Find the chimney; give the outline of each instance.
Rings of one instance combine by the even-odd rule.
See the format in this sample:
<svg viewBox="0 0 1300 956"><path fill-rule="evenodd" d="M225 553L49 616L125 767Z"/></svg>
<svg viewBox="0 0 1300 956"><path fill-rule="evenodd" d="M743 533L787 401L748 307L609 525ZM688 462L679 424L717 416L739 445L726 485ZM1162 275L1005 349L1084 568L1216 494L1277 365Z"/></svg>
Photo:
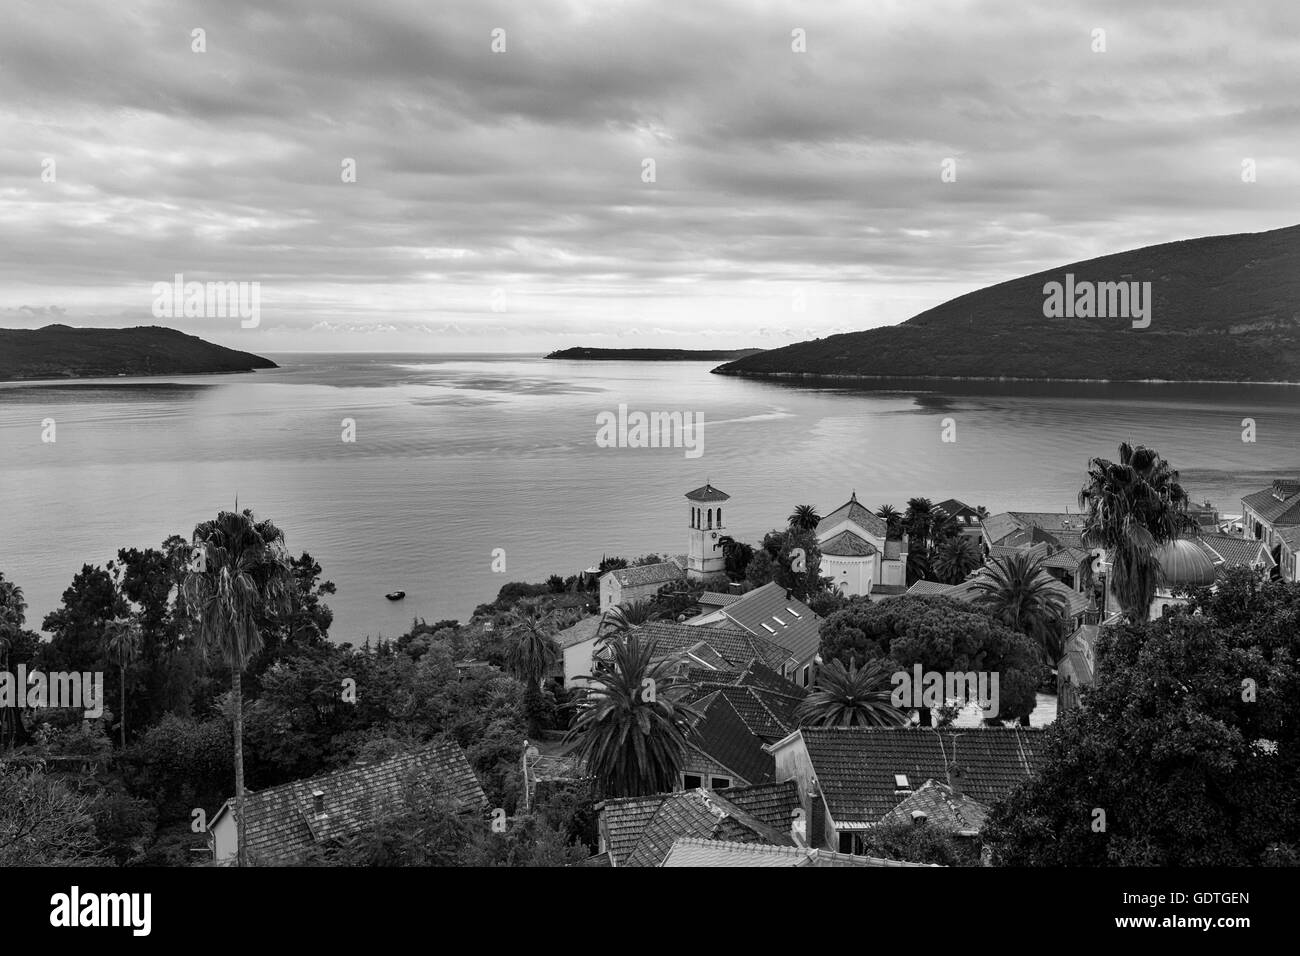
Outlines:
<svg viewBox="0 0 1300 956"><path fill-rule="evenodd" d="M324 815L325 811L324 802L324 792L316 789L313 793L313 810L316 816Z"/></svg>
<svg viewBox="0 0 1300 956"><path fill-rule="evenodd" d="M817 781L815 776L809 779L809 811L806 816L807 822L807 828L806 845L812 849L825 849L826 812Z"/></svg>
<svg viewBox="0 0 1300 956"><path fill-rule="evenodd" d="M960 766L953 764L948 767L947 775L948 785L956 798L962 797L962 779L963 771Z"/></svg>

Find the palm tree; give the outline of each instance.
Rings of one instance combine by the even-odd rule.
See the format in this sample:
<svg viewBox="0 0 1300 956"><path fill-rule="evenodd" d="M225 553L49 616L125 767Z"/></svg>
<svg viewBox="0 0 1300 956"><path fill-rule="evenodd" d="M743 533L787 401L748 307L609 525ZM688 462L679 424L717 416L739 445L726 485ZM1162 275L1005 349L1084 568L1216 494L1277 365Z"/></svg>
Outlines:
<svg viewBox="0 0 1300 956"><path fill-rule="evenodd" d="M506 655L506 667L511 674L527 686L540 688L550 668L560 657L560 649L553 636L557 628L555 615L544 608L540 600L532 597L519 602L509 613L507 636L512 640Z"/></svg>
<svg viewBox="0 0 1300 956"><path fill-rule="evenodd" d="M990 517L990 513L986 507L981 505L976 507L977 519L982 522Z"/></svg>
<svg viewBox="0 0 1300 956"><path fill-rule="evenodd" d="M940 581L949 584L956 584L966 579L970 572L979 566L982 562L979 550L970 537L960 533L943 542L936 551L932 564L932 570Z"/></svg>
<svg viewBox="0 0 1300 956"><path fill-rule="evenodd" d="M636 601L623 604L615 605L604 612L597 629L598 644L602 644L614 637L624 636L630 631L646 623L661 618L661 613L648 601Z"/></svg>
<svg viewBox="0 0 1300 956"><path fill-rule="evenodd" d="M813 691L796 707L796 718L803 726L875 726L888 727L906 725L908 716L892 704L892 673L882 659L870 660L860 669L852 659L847 670L838 658L819 669Z"/></svg>
<svg viewBox="0 0 1300 956"><path fill-rule="evenodd" d="M668 659L653 663L654 641L643 643L634 631L625 639L610 642L610 663L589 676L574 721L565 738L568 752L577 755L607 797L641 796L674 790L685 761L687 738L692 732L691 722L701 714L681 700L695 687L692 683L675 679Z"/></svg>
<svg viewBox="0 0 1300 956"><path fill-rule="evenodd" d="M220 512L216 519L197 525L192 538L196 560L182 582L184 604L195 619L197 637L206 656L216 650L231 670L234 733L235 807L238 835L238 866L247 866L247 847L244 802L242 672L264 644L261 629L266 619L290 612L294 580L282 533L271 521L257 522L249 509L238 512Z"/></svg>
<svg viewBox="0 0 1300 956"><path fill-rule="evenodd" d="M885 521L887 529L887 538L896 540L902 537L903 525L903 517L892 504L883 504L875 512L876 516Z"/></svg>
<svg viewBox="0 0 1300 956"><path fill-rule="evenodd" d="M994 559L987 571L972 586L979 593L973 603L989 611L1005 625L1039 643L1044 661L1054 668L1063 653L1066 600L1059 590L1052 587L1054 578L1042 570L1042 561L1025 550Z"/></svg>
<svg viewBox="0 0 1300 956"><path fill-rule="evenodd" d="M1179 482L1179 474L1155 451L1144 446L1132 447L1126 442L1119 446L1119 462L1094 457L1089 463L1086 483L1079 493L1079 506L1086 509L1082 539L1087 546L1105 549L1110 565L1109 586L1119 603L1122 613L1132 622L1146 621L1161 572L1156 554L1161 546L1179 537L1195 535L1196 523L1186 511L1190 499Z"/></svg>
<svg viewBox="0 0 1300 956"><path fill-rule="evenodd" d="M796 506L793 512L788 518L789 526L793 529L803 531L815 531L821 518L813 505L804 504Z"/></svg>
<svg viewBox="0 0 1300 956"><path fill-rule="evenodd" d="M928 550L936 516L931 500L924 497L915 497L908 500L902 521L903 529L907 532L911 548Z"/></svg>
<svg viewBox="0 0 1300 956"><path fill-rule="evenodd" d="M116 618L108 624L105 634L107 650L119 665L120 691L119 703L120 711L121 747L126 748L126 703L125 672L129 664L136 660L139 654L142 636L140 623L136 615Z"/></svg>

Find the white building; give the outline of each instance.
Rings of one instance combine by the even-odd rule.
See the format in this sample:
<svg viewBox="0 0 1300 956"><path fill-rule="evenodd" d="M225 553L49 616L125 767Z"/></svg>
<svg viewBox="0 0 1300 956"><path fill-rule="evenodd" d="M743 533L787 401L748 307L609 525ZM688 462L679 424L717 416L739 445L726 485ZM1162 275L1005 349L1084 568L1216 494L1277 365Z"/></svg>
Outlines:
<svg viewBox="0 0 1300 956"><path fill-rule="evenodd" d="M849 501L820 520L816 530L817 541L822 554L821 575L832 577L837 586L845 596L869 595L875 585L904 586L906 582L907 544L905 539L901 541L887 539L887 523L858 502L855 492Z"/></svg>

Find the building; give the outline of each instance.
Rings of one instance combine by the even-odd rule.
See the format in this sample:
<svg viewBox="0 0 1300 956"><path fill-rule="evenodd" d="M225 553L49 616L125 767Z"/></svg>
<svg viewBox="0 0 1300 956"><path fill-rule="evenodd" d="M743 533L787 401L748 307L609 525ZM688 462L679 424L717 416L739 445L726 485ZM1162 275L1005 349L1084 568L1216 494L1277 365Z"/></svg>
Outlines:
<svg viewBox="0 0 1300 956"><path fill-rule="evenodd" d="M795 846L790 830L795 811L798 807L796 789L791 785L769 785L762 787L747 787L718 790L696 789L681 792L606 800L596 805L598 815L599 855L606 854L611 867L660 866L676 841L684 837L779 846Z"/></svg>
<svg viewBox="0 0 1300 956"><path fill-rule="evenodd" d="M627 605L653 599L665 585L682 581L686 575L682 567L674 559L664 562L609 570L600 576L600 611L606 611L616 605Z"/></svg>
<svg viewBox="0 0 1300 956"><path fill-rule="evenodd" d="M386 807L399 807L409 786L426 786L466 808L485 808L487 799L462 750L453 742L438 742L410 752L256 792L246 791L244 801L248 847L247 858L250 865L288 865L301 863L312 849L355 834L373 822ZM209 825L208 836L215 863L230 866L237 857L238 838L233 797L223 804Z"/></svg>
<svg viewBox="0 0 1300 956"><path fill-rule="evenodd" d="M1067 640L1064 647L1064 655L1057 665L1058 710L1064 712L1080 705L1082 689L1094 685L1096 669L1095 646L1101 629L1099 625L1087 624L1078 628Z"/></svg>
<svg viewBox="0 0 1300 956"><path fill-rule="evenodd" d="M1045 541L1064 547L1086 550L1081 538L1085 519L1084 514L1068 513L1004 512L984 519L981 524L982 541L987 549L997 545L1009 547L1022 547Z"/></svg>
<svg viewBox="0 0 1300 956"><path fill-rule="evenodd" d="M874 586L882 585L902 586L906 581L907 541L888 539L886 522L860 503L854 491L850 500L820 520L816 529L816 537L821 554L821 575L833 578L836 587L846 596L870 595Z"/></svg>
<svg viewBox="0 0 1300 956"><path fill-rule="evenodd" d="M721 540L726 536L722 504L729 500L730 496L708 483L685 494L688 504L689 544L686 576L693 581L708 581L725 578L726 562Z"/></svg>
<svg viewBox="0 0 1300 956"><path fill-rule="evenodd" d="M756 843L740 843L727 841L682 837L675 841L661 866L668 867L911 867L928 865L864 856L858 856L802 846L772 846Z"/></svg>
<svg viewBox="0 0 1300 956"><path fill-rule="evenodd" d="M982 539L981 510L971 506L957 499L948 499L934 506L935 511L941 511L950 516L955 520L962 533L978 543Z"/></svg>
<svg viewBox="0 0 1300 956"><path fill-rule="evenodd" d="M1296 559L1300 551L1300 479L1275 479L1270 487L1242 498L1243 538L1264 542L1282 580L1290 582L1300 581L1300 562Z"/></svg>
<svg viewBox="0 0 1300 956"><path fill-rule="evenodd" d="M835 728L801 727L770 747L776 760L778 781L795 781L808 823L808 845L851 853L863 847L858 835L879 824L928 780L947 781L953 790L989 807L1040 771L1046 756L1043 730L1021 728L937 729L905 728Z"/></svg>
<svg viewBox="0 0 1300 956"><path fill-rule="evenodd" d="M777 668L777 672L804 687L810 686L813 680L820 647L820 628L822 619L777 582L770 582L690 620L686 624L703 628L722 627L740 628L755 637L778 644L788 652L789 664L784 668Z"/></svg>
<svg viewBox="0 0 1300 956"><path fill-rule="evenodd" d="M974 838L980 834L991 809L948 783L930 779L902 799L898 805L880 820L880 826L927 826L955 836Z"/></svg>
<svg viewBox="0 0 1300 956"><path fill-rule="evenodd" d="M561 662L563 673L563 687L570 688L586 683L584 678L590 674L597 643L598 634L603 615L590 615L554 635L561 652Z"/></svg>

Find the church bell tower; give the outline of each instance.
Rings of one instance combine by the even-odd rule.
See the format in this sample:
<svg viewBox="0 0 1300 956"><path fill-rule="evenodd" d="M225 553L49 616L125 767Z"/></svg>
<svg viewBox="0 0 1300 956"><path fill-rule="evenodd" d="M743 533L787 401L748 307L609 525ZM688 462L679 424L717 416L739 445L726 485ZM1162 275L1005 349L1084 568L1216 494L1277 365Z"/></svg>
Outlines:
<svg viewBox="0 0 1300 956"><path fill-rule="evenodd" d="M687 577L694 582L725 573L725 557L719 540L725 536L724 513L723 504L728 501L730 496L709 484L686 493L690 534L688 556Z"/></svg>

